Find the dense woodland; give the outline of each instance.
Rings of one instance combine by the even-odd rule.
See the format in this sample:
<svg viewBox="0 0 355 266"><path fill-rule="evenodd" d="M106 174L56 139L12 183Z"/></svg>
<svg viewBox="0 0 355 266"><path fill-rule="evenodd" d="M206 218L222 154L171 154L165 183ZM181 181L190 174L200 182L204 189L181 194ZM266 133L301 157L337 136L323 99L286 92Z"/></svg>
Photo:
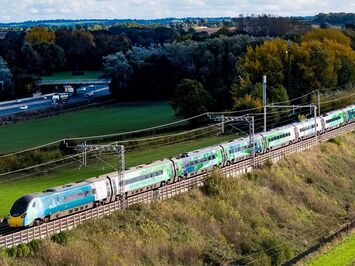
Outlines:
<svg viewBox="0 0 355 266"><path fill-rule="evenodd" d="M0 95L1 100L19 97L31 94L34 88L34 83L40 76L63 70L101 70L104 76L112 79L111 88L114 96L121 101L152 100L171 100L177 114L184 117L208 110L240 109L261 106L261 79L263 74L268 75L268 101L272 102L285 101L316 90L343 85L355 80L355 30L354 23L350 23L348 16L344 18L348 24L339 30L324 25L314 30L308 21L292 18L263 16L241 17L212 26L207 20L165 26L157 25L121 24L108 27L100 26L88 28L42 27L34 27L20 31L9 31L0 43L0 79L5 82ZM211 34L194 28L194 24L219 27L218 31ZM320 14L318 18L327 17Z"/></svg>

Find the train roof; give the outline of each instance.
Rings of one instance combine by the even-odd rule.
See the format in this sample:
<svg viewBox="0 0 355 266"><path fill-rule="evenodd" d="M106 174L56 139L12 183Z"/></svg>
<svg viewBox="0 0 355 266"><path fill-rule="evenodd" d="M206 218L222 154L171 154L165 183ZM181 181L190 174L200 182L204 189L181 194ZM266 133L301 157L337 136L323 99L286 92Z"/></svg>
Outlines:
<svg viewBox="0 0 355 266"><path fill-rule="evenodd" d="M259 135L263 135L276 132L277 131L284 130L293 129L294 125L292 124L284 126L276 128L275 128L266 132L259 133L261 134Z"/></svg>
<svg viewBox="0 0 355 266"><path fill-rule="evenodd" d="M158 160L148 164L143 164L136 166L130 168L125 170L125 172L130 172L138 170L144 168L157 166L162 164L173 163L168 159L160 159L162 160Z"/></svg>
<svg viewBox="0 0 355 266"><path fill-rule="evenodd" d="M341 109L337 109L339 110L333 110L335 111L328 112L321 116L324 117L335 114L339 112L343 112L343 110Z"/></svg>
<svg viewBox="0 0 355 266"><path fill-rule="evenodd" d="M69 190L75 188L85 185L87 185L89 184L87 180L83 180L72 183L71 183L60 186L55 187L44 190L43 193L54 192L61 192Z"/></svg>
<svg viewBox="0 0 355 266"><path fill-rule="evenodd" d="M355 108L355 105L351 105L349 106L348 106L342 109L343 110L350 110Z"/></svg>
<svg viewBox="0 0 355 266"><path fill-rule="evenodd" d="M297 126L305 123L307 123L314 122L314 118L308 118L308 119L301 121L297 122L291 125L293 125ZM317 121L321 119L320 117L316 117L316 119Z"/></svg>

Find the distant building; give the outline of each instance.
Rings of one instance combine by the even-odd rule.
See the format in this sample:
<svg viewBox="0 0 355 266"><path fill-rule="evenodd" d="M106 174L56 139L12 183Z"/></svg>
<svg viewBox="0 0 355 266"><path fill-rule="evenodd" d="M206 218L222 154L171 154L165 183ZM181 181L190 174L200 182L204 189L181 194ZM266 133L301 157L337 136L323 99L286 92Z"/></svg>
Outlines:
<svg viewBox="0 0 355 266"><path fill-rule="evenodd" d="M198 32L207 32L209 35L218 31L220 29L216 27L214 28L210 28L203 26L201 27L194 27L195 31Z"/></svg>
<svg viewBox="0 0 355 266"><path fill-rule="evenodd" d="M1 32L0 30L0 39L4 39L7 33L8 32Z"/></svg>

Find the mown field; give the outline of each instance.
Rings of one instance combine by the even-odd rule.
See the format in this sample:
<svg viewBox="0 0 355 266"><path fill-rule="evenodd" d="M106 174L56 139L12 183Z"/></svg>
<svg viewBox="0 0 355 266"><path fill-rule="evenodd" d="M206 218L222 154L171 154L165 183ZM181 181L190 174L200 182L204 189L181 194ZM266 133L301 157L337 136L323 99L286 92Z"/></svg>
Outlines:
<svg viewBox="0 0 355 266"><path fill-rule="evenodd" d="M70 165L59 168L54 172L39 176L15 180L10 182L5 182L0 179L0 217L5 217L8 213L14 201L23 195L35 192L43 191L44 189L77 181L98 175L114 171L114 170L101 162L97 160L90 160L88 167L78 169L78 163L74 161L74 165ZM225 136L219 136L204 138L197 140L181 143L163 146L164 147L146 149L141 151L129 152L126 155L126 166L127 168L145 163L149 163L153 161L169 157L180 154L180 153L197 149L235 138L232 134ZM118 163L114 155L109 157L105 157L105 161L115 166Z"/></svg>
<svg viewBox="0 0 355 266"><path fill-rule="evenodd" d="M315 258L306 263L306 265L311 266L325 266L323 265L332 266L336 266L340 265L345 266L350 266L355 264L355 231L350 236L346 237L342 242L338 243L333 246L329 248L329 247L325 250L319 255Z"/></svg>
<svg viewBox="0 0 355 266"><path fill-rule="evenodd" d="M54 73L50 76L41 76L42 80L74 80L78 79L82 80L87 79L96 79L100 78L101 72L97 71L84 71L83 75L72 75L72 72L70 71L63 71L61 72L56 72Z"/></svg>
<svg viewBox="0 0 355 266"><path fill-rule="evenodd" d="M125 210L118 211L109 216L87 222L70 231L60 234L55 237L8 250L0 250L0 265L9 265L229 265L278 265L314 244L319 237L327 235L342 224L345 218L353 213L355 200L354 179L355 151L355 133L350 133L304 152L292 155L279 161L275 164L270 163L252 173L237 177L227 177L216 172L207 179L205 186L167 200L145 205L137 205Z"/></svg>
<svg viewBox="0 0 355 266"><path fill-rule="evenodd" d="M171 122L176 120L173 109L167 102L159 102L155 103L116 104L98 107L92 107L84 110L65 113L56 116L23 122L7 126L0 127L0 154L4 154L22 150L65 138L90 136L115 133L124 132L146 128Z"/></svg>

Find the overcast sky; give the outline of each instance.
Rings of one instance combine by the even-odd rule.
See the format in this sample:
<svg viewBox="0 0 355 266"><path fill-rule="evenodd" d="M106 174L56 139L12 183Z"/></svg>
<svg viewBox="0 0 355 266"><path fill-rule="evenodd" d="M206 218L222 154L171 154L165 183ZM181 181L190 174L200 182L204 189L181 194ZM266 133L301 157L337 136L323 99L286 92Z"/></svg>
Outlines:
<svg viewBox="0 0 355 266"><path fill-rule="evenodd" d="M131 18L144 19L174 17L207 17L236 16L241 13L246 14L269 14L286 16L293 15L313 15L322 12L355 12L355 1L351 0L241 0L0 0L0 22L15 22L29 20L60 19L58 18L69 19L98 18L102 19L109 18Z"/></svg>

